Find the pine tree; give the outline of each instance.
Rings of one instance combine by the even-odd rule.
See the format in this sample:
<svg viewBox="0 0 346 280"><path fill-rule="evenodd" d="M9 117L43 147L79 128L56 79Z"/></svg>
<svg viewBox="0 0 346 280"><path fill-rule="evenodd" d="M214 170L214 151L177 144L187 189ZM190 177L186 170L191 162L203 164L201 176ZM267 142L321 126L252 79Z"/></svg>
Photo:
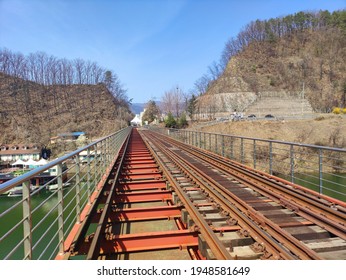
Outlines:
<svg viewBox="0 0 346 280"><path fill-rule="evenodd" d="M160 114L160 111L155 102L156 101L150 100L147 104L146 109L143 115L142 120L143 122L147 121L149 123L153 122L156 118L157 120Z"/></svg>
<svg viewBox="0 0 346 280"><path fill-rule="evenodd" d="M165 126L171 128L175 127L176 125L176 120L174 118L172 113L170 112L169 112L165 120Z"/></svg>

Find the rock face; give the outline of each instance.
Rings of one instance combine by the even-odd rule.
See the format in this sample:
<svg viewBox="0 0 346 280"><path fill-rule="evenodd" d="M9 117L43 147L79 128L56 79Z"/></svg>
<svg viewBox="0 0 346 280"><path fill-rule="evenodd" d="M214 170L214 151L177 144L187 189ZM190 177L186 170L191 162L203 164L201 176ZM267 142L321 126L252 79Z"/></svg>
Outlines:
<svg viewBox="0 0 346 280"><path fill-rule="evenodd" d="M333 27L323 29L298 31L285 37L281 37L271 41L253 41L240 52L231 57L223 74L216 80L211 83L204 97L200 97L200 111L226 114L234 110L248 112L253 112L257 105L257 111L275 112L275 114L290 115L300 113L309 113L313 112L326 113L331 112L333 107L346 107L346 73L345 69L346 53L346 33L344 29Z"/></svg>
<svg viewBox="0 0 346 280"><path fill-rule="evenodd" d="M0 139L0 143L38 143L46 145L49 143L49 139L60 133L79 131L85 132L89 139L102 136L107 135L125 125L126 117L131 118L126 110L114 102L114 98L103 84L93 85L67 85L45 86L32 82L13 77L0 73L0 93L1 97L0 108L0 124L1 130Z"/></svg>

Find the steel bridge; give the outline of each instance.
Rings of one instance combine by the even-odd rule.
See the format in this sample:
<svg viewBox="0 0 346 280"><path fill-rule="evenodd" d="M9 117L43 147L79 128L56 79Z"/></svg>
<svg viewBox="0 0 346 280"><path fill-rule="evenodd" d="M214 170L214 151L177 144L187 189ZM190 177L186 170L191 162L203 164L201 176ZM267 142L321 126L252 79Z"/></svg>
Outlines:
<svg viewBox="0 0 346 280"><path fill-rule="evenodd" d="M196 131L155 128L139 129L128 127L17 177L0 184L0 203L7 206L0 211L0 259L194 259L198 260L211 259L346 259L346 149L335 148ZM41 185L34 185L32 180L54 168L58 174Z"/></svg>

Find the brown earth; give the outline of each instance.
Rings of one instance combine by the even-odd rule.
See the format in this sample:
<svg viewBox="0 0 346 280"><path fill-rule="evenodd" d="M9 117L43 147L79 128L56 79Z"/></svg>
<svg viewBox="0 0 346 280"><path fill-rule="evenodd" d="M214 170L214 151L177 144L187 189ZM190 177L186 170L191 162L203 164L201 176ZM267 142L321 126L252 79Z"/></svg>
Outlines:
<svg viewBox="0 0 346 280"><path fill-rule="evenodd" d="M323 115L316 115L317 118L305 120L261 120L232 122L226 122L205 126L200 130L207 132L220 133L238 136L284 141L293 142L316 145L344 148L346 147L346 116L327 114Z"/></svg>

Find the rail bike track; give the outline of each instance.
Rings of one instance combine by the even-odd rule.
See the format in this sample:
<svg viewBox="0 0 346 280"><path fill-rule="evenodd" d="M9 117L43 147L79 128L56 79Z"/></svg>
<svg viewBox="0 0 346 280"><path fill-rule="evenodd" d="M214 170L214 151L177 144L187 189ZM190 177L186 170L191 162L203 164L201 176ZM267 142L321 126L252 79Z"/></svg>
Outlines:
<svg viewBox="0 0 346 280"><path fill-rule="evenodd" d="M93 204L78 230L66 245L65 259L83 258L88 259L328 259L346 259L346 204L317 194L302 187L283 180L198 148L190 146L151 131L133 129L131 136L121 152L103 187L98 193Z"/></svg>

